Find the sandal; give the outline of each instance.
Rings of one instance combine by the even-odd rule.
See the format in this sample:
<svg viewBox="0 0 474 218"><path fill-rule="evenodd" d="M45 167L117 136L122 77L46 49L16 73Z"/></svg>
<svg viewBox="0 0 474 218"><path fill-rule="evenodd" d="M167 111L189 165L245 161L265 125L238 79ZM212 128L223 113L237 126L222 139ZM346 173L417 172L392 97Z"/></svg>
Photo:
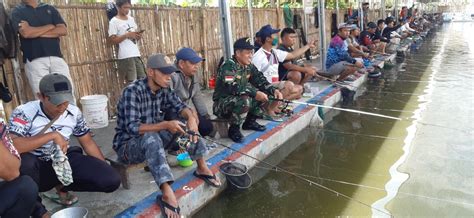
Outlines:
<svg viewBox="0 0 474 218"><path fill-rule="evenodd" d="M196 170L195 172L194 170L193 175L196 177L203 180L204 182L213 187L219 188L222 185L217 185L213 182L210 180L213 180L217 182L217 180L215 175L214 173L211 177L211 175L206 175L198 174Z"/></svg>
<svg viewBox="0 0 474 218"><path fill-rule="evenodd" d="M175 207L171 205L166 202L163 201L162 196L163 195L157 195L156 200L156 201L160 207L161 212L163 216L163 217L167 218L168 216L165 211L167 209L179 215L180 215L180 207Z"/></svg>
<svg viewBox="0 0 474 218"><path fill-rule="evenodd" d="M67 206L65 207L71 206L77 203L78 202L78 198L70 192L67 192L65 196L62 196L58 193L54 194L56 195L51 195L43 194L43 196L52 201L63 206Z"/></svg>
<svg viewBox="0 0 474 218"><path fill-rule="evenodd" d="M278 122L282 122L283 120L282 118L278 116L274 116L267 114L263 114L262 117L262 119L270 121Z"/></svg>

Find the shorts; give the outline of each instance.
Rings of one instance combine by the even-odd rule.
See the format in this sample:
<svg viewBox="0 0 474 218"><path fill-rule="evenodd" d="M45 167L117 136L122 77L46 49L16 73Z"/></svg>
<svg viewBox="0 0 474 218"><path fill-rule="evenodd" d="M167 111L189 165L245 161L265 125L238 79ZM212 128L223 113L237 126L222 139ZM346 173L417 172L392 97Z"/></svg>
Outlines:
<svg viewBox="0 0 474 218"><path fill-rule="evenodd" d="M124 78L128 81L133 81L139 78L141 78L145 77L145 70L144 65L140 57L131 57L129 58L121 59L117 60L118 71L119 73L120 78Z"/></svg>
<svg viewBox="0 0 474 218"><path fill-rule="evenodd" d="M323 73L323 75L331 76L340 75L346 68L345 64L346 65L350 65L350 63L346 61L342 61L332 65L329 69L327 69L326 73Z"/></svg>
<svg viewBox="0 0 474 218"><path fill-rule="evenodd" d="M280 77L281 78L280 81L287 81L288 79L288 73L292 71L288 71L286 74ZM297 71L299 72L302 79L305 78L306 74L302 72Z"/></svg>

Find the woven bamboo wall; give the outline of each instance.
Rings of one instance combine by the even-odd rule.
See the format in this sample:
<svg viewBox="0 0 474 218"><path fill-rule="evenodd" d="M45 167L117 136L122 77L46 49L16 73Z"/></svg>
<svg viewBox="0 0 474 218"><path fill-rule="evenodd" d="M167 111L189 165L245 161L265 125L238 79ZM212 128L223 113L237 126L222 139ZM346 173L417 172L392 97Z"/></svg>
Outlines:
<svg viewBox="0 0 474 218"><path fill-rule="evenodd" d="M117 101L120 96L123 85L118 78L115 61L115 47L106 42L108 23L104 4L85 4L75 5L55 0L52 4L58 9L68 26L68 35L61 38L61 47L64 58L69 65L75 88L75 92L78 99L83 96L94 94L106 94L109 98L109 112L114 113ZM222 49L220 32L219 13L217 8L166 8L158 6L137 6L132 8L132 15L137 22L139 29L146 29L139 43L143 61L151 54L159 52L173 57L176 51L181 47L191 47L208 60L201 67L202 86L206 88L209 77L215 73L219 59L222 55ZM24 74L23 65L20 60L20 72L14 73L11 62L5 65L11 90L14 95L14 101L4 105L7 116L12 109L21 103L34 99ZM283 13L281 9L272 8L268 9L253 9L253 16L254 33L263 25L269 24L273 26L284 27ZM248 10L236 8L231 10L233 33L234 40L241 37L249 36ZM319 36L318 30L310 23L307 36L312 40L318 40ZM327 11L326 17L327 25L326 31L329 38L331 11ZM19 1L7 2L11 8ZM16 75L17 85L15 85L14 75ZM339 20L343 17L340 11ZM315 19L311 15L308 20ZM296 13L302 13L301 9ZM313 53L318 51L314 48Z"/></svg>

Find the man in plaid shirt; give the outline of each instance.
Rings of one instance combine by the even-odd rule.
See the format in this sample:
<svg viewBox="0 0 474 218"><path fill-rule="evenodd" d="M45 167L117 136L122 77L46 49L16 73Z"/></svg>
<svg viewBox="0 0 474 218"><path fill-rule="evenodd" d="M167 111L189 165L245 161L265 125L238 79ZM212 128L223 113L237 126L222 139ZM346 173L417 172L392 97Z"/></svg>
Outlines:
<svg viewBox="0 0 474 218"><path fill-rule="evenodd" d="M175 180L166 159L165 149L173 144L173 135L186 133L185 128L189 131L198 132L197 122L191 111L169 87L172 73L178 70L167 56L160 54L154 54L148 58L146 71L147 77L133 82L125 88L117 106L118 117L117 121L116 134L114 138L113 147L116 152L120 161L127 164L134 164L146 161L157 185L161 188L162 195L158 195L156 199L166 217L176 217L181 212L178 203L170 184ZM197 161L197 168L194 175L214 187L219 187L221 183L208 167L203 157L207 150L203 142L195 135L190 137L191 144L187 149L191 158ZM164 121L164 111L170 111L170 109L177 112L188 121L186 125L176 120Z"/></svg>

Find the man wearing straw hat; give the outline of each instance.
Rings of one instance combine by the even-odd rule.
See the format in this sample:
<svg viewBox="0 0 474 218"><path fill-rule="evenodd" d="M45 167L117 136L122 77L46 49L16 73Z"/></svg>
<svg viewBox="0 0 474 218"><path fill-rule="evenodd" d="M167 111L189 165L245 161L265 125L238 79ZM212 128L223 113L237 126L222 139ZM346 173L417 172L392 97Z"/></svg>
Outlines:
<svg viewBox="0 0 474 218"><path fill-rule="evenodd" d="M152 175L162 194L157 197L156 202L161 208L161 212L167 216L177 217L180 212L179 205L171 185L174 181L173 175L166 158L165 149L174 143L172 139L174 134L186 134L187 131L198 132L197 120L193 113L169 87L172 73L178 70L170 59L162 54L154 54L149 57L147 63L147 77L133 82L125 88L117 106L118 114L116 132L113 143L113 147L120 161L129 164L140 163L146 161ZM214 187L220 187L220 181L207 166L204 156L207 150L203 141L196 136L189 136L190 143L186 148L191 158L196 160L197 168L193 175ZM164 121L164 111L168 111L172 109L186 120L186 125L178 120Z"/></svg>
<svg viewBox="0 0 474 218"><path fill-rule="evenodd" d="M23 53L23 61L25 64L25 72L34 97L39 91L39 83L43 76L53 73L58 73L67 77L72 82L68 66L62 57L60 46L60 37L67 35L67 28L63 19L57 9L50 5L34 0L22 0L22 2L12 10L12 25L19 34L21 49ZM75 104L75 102L70 103Z"/></svg>
<svg viewBox="0 0 474 218"><path fill-rule="evenodd" d="M69 103L73 101L71 82L63 75L54 73L44 76L39 83L39 93L37 93L39 100L29 102L19 106L13 111L9 122L9 130L15 147L21 155L21 162L20 173L31 177L37 184L41 193L56 187L60 187L58 194L62 204L70 206L71 195L68 191L113 192L120 186L120 176L113 168L106 163L103 155L91 135L79 108ZM31 215L35 217L48 217L49 213L41 202L39 195L35 207ZM68 146L71 135L76 136L81 146ZM83 155L84 150L87 155Z"/></svg>

